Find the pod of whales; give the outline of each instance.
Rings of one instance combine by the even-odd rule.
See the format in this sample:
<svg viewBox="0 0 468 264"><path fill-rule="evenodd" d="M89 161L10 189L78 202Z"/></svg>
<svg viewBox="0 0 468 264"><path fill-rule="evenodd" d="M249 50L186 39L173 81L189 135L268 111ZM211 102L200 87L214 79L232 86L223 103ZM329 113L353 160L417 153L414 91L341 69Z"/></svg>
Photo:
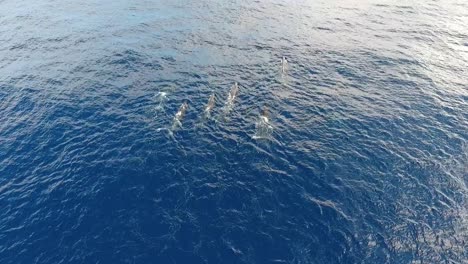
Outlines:
<svg viewBox="0 0 468 264"><path fill-rule="evenodd" d="M259 118L255 125L256 131L252 138L256 139L265 138L269 138L270 135L274 127L270 123L270 118L268 109L265 105L261 111ZM182 127L182 122L185 115L189 107L187 101L184 101L180 106L173 118L173 122L171 128L161 128L157 130L159 131L163 129L168 131L172 135L175 130ZM229 91L223 108L223 112L222 117L226 117L233 108L237 97L239 93L239 86L236 81L231 87ZM216 98L213 92L209 97L204 109L203 114L205 118L211 118L211 113L214 108L216 104ZM164 104L167 99L167 93L158 93L156 97L158 97L159 101L157 108L162 108ZM286 73L288 67L288 63L284 55L281 60L281 70L283 74Z"/></svg>

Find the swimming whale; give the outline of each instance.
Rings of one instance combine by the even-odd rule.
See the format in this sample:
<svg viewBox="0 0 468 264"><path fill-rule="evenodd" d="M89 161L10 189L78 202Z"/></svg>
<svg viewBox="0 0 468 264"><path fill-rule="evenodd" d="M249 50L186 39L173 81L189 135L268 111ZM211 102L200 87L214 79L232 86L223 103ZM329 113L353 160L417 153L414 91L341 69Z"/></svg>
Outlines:
<svg viewBox="0 0 468 264"><path fill-rule="evenodd" d="M188 103L186 102L184 102L179 108L178 112L175 114L174 118L173 127L172 125L172 130L174 130L178 127L181 127L182 125L182 123L181 122L188 108Z"/></svg>
<svg viewBox="0 0 468 264"><path fill-rule="evenodd" d="M287 69L288 63L287 59L283 56L281 60L282 68L282 73L285 73Z"/></svg>
<svg viewBox="0 0 468 264"><path fill-rule="evenodd" d="M205 115L206 116L210 116L210 113L213 108L214 108L215 104L215 96L216 95L212 94L210 96L207 104L204 111Z"/></svg>
<svg viewBox="0 0 468 264"><path fill-rule="evenodd" d="M223 108L223 113L221 117L221 118L225 120L227 116L227 115L232 109L234 105L234 102L238 95L239 91L239 87L237 82L235 82L233 86L231 88L228 94L227 101L226 99L225 105Z"/></svg>
<svg viewBox="0 0 468 264"><path fill-rule="evenodd" d="M252 138L255 139L269 139L271 134L273 130L273 126L270 124L268 108L264 107L261 112L258 120L255 125L256 129L256 131Z"/></svg>
<svg viewBox="0 0 468 264"><path fill-rule="evenodd" d="M228 97L226 103L227 104L232 106L238 94L239 90L238 84L236 81L235 83L231 88L229 92Z"/></svg>
<svg viewBox="0 0 468 264"><path fill-rule="evenodd" d="M261 118L263 122L268 123L269 123L269 115L268 110L265 106L262 110L262 112L260 116L260 118Z"/></svg>

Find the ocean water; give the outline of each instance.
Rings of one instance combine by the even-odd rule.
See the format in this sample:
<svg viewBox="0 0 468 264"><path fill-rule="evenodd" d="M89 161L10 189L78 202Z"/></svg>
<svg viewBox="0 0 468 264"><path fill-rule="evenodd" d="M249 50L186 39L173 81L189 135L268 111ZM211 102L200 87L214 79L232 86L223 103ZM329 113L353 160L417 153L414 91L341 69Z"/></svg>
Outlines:
<svg viewBox="0 0 468 264"><path fill-rule="evenodd" d="M261 0L138 1L108 0L62 1L0 0L0 264L37 263L413 263L468 263L468 2L461 0L434 1L362 0L351 1ZM225 105L230 87L238 81L239 92L232 105ZM173 130L174 116L184 101L190 106ZM203 113L211 93L217 100L209 116ZM281 57L288 59L287 70L282 74ZM268 111L268 123L259 116Z"/></svg>

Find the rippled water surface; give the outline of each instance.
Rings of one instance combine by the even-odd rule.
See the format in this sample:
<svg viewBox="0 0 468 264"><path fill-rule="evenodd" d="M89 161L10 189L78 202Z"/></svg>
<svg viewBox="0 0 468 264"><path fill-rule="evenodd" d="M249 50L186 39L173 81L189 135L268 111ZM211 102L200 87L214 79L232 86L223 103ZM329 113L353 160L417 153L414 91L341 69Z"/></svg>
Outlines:
<svg viewBox="0 0 468 264"><path fill-rule="evenodd" d="M419 263L468 263L468 4L465 0L431 1L325 1L287 0L111 1L0 0L0 263ZM230 106L225 103L233 83L239 82L239 94ZM172 119L184 101L190 105L178 124ZM215 105L208 115L204 111L211 93L215 95ZM290 61L282 74L281 57Z"/></svg>

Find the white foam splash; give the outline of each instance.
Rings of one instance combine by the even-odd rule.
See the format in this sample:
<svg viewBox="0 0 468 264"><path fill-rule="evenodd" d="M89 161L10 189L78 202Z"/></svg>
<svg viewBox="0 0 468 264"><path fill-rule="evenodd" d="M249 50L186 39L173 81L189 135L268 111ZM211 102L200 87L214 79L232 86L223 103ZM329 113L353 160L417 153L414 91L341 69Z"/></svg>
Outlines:
<svg viewBox="0 0 468 264"><path fill-rule="evenodd" d="M164 111L165 106L167 101L168 101L167 94L168 96L167 92L159 92L154 96L156 104L155 108L154 108L156 112Z"/></svg>
<svg viewBox="0 0 468 264"><path fill-rule="evenodd" d="M267 116L262 116L264 115L260 116L258 121L257 121L255 125L256 127L256 131L253 137L251 138L256 139L270 139L273 131L273 126L270 124L269 119Z"/></svg>

